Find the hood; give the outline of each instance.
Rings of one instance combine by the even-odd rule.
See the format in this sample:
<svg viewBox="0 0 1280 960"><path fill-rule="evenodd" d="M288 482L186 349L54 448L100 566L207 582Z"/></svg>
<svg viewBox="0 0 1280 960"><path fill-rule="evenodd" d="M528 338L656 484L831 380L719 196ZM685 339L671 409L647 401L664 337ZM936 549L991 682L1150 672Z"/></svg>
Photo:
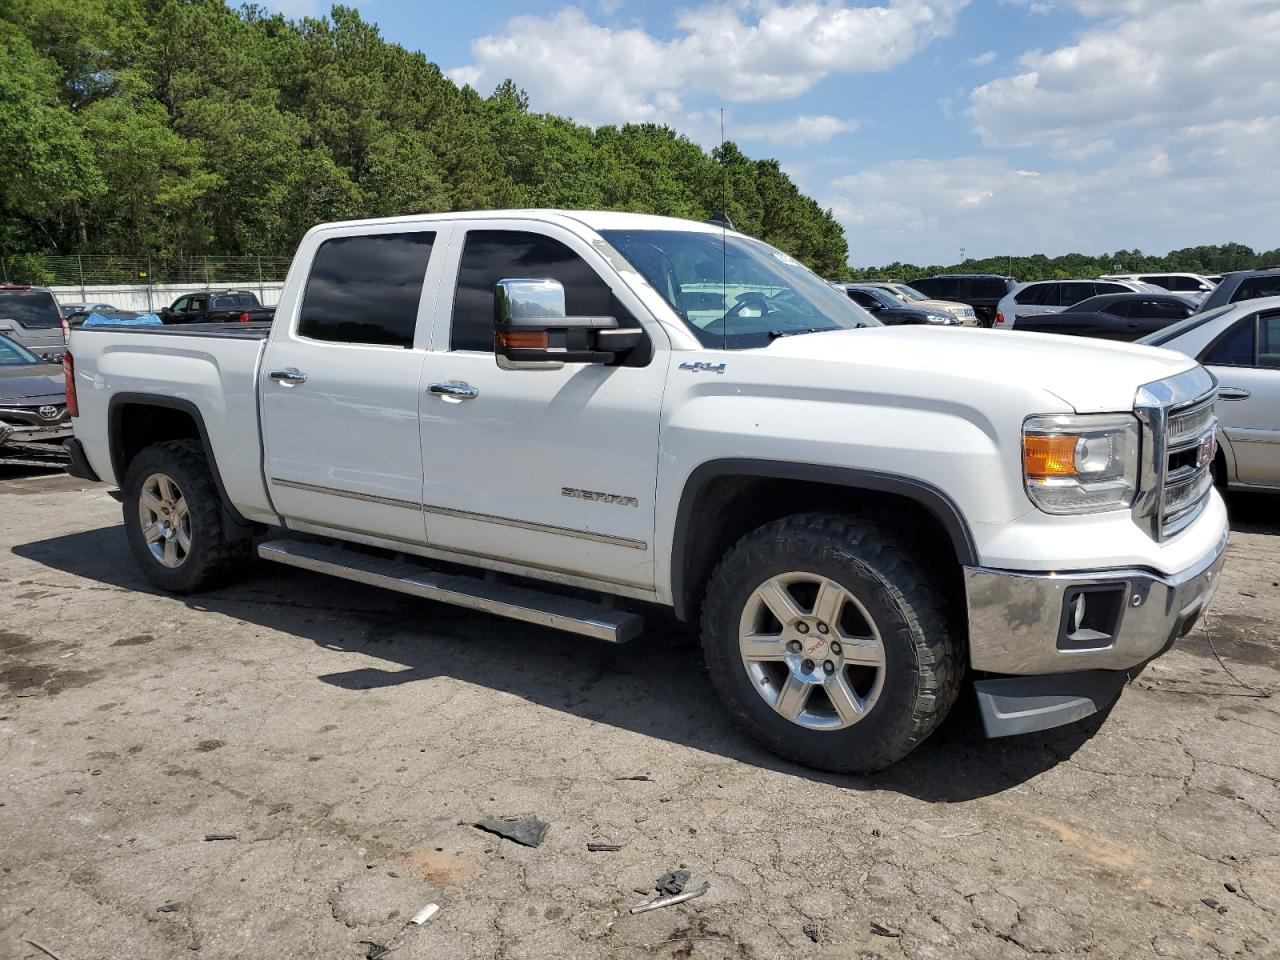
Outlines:
<svg viewBox="0 0 1280 960"><path fill-rule="evenodd" d="M9 366L0 367L0 402L28 399L38 399L57 398L57 402L65 402L65 382L62 367L52 364L35 364L37 365Z"/></svg>
<svg viewBox="0 0 1280 960"><path fill-rule="evenodd" d="M1033 392L1048 391L1079 413L1131 411L1138 386L1169 377L1197 365L1193 359L1174 351L1117 342L1055 335L954 327L898 326L837 331L780 338L761 350L771 355L824 363L841 362L884 369L901 368L904 377L934 376L973 382L975 391L988 384L1001 384Z"/></svg>
<svg viewBox="0 0 1280 960"><path fill-rule="evenodd" d="M950 312L959 309L972 311L972 308L966 304L955 301L949 301L929 298L925 300L908 301L913 306L939 312Z"/></svg>

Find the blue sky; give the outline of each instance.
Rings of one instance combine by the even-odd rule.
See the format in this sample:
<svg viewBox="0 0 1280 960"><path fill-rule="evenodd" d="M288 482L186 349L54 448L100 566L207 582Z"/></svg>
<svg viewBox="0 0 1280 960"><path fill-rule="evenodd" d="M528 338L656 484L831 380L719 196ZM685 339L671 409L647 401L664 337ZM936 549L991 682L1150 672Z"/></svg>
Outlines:
<svg viewBox="0 0 1280 960"><path fill-rule="evenodd" d="M708 147L718 139L720 106L725 108L727 135L753 156L776 156L801 187L833 211L846 229L853 264L954 262L963 247L970 256L1133 249L1157 253L1189 244L1237 241L1268 250L1279 246L1280 185L1270 170L1280 149L1280 3L1275 0L768 0L603 0L458 3L376 0L356 5L392 41L417 50L484 94L508 75L529 92L532 108L595 124L647 120L667 123ZM328 9L317 0L271 0L268 5L293 17Z"/></svg>

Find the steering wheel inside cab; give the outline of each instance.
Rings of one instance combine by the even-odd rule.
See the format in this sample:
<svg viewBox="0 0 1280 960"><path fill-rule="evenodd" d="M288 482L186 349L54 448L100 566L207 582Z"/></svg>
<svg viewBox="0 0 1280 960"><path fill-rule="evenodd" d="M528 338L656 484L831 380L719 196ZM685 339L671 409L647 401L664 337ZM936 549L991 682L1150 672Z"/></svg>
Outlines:
<svg viewBox="0 0 1280 960"><path fill-rule="evenodd" d="M765 316L769 311L769 305L764 295L758 291L747 291L736 296L734 305L725 312L724 319L739 318L757 318Z"/></svg>

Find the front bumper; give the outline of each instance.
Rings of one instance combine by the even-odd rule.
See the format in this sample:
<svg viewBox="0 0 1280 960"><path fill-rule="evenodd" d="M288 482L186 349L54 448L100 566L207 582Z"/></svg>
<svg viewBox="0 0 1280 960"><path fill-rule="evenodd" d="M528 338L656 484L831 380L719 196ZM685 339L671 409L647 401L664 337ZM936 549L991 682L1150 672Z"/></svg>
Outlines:
<svg viewBox="0 0 1280 960"><path fill-rule="evenodd" d="M965 567L971 665L974 670L1009 675L1055 674L1095 670L1125 671L1143 664L1167 650L1176 639L1190 630L1213 598L1225 557L1227 534L1225 529L1213 548L1186 569L1170 577L1139 569L1084 571L1042 574L974 567ZM1077 628L1080 612L1088 608L1082 625Z"/></svg>
<svg viewBox="0 0 1280 960"><path fill-rule="evenodd" d="M0 448L9 443L21 443L54 440L72 436L73 428L69 419L63 422L48 425L34 424L13 424L0 421Z"/></svg>

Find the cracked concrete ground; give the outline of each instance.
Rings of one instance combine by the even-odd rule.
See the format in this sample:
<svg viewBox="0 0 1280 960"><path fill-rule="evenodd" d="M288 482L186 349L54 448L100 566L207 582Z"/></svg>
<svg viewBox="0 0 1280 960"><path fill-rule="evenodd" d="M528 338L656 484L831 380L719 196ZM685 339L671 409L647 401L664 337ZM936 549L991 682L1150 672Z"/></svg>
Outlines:
<svg viewBox="0 0 1280 960"><path fill-rule="evenodd" d="M1021 958L1033 953L1106 958L1280 957L1280 703L1241 686L1217 664L1208 637L1239 679L1267 691L1280 688L1280 514L1275 500L1233 501L1238 520L1221 589L1209 620L1125 691L1110 715L1044 735L985 742L961 714L907 761L874 778L823 775L773 759L727 724L702 673L692 636L658 621L641 640L621 649L260 563L240 583L184 600L147 588L129 558L116 505L102 489L60 476L0 481L0 958L46 957L30 940L64 959L204 957L364 958L373 942L396 947L393 958L791 957ZM684 905L633 916L628 911L663 872L683 865L711 892ZM532 815L552 824L540 848L524 848L469 826L476 818ZM421 929L404 921L430 901L442 909ZM620 852L587 852L588 841L622 844Z"/></svg>

